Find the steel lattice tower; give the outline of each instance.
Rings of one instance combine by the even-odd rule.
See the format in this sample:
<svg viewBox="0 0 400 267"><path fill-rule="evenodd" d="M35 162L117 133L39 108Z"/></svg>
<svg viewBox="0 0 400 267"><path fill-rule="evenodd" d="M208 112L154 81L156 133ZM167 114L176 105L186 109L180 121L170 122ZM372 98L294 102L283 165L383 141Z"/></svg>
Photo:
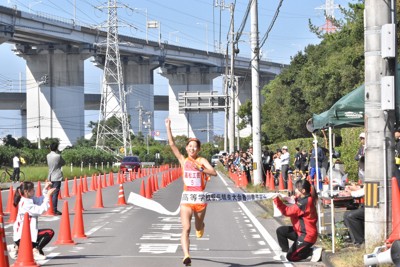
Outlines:
<svg viewBox="0 0 400 267"><path fill-rule="evenodd" d="M332 19L334 19L335 15L334 17L335 8L339 8L337 7L339 6L334 4L334 0L326 0L324 6L323 6L316 9L322 9L325 11L325 15L326 21L324 25L320 28L323 30L327 33L331 33L336 31L337 29L337 27L333 24Z"/></svg>
<svg viewBox="0 0 400 267"><path fill-rule="evenodd" d="M106 39L106 53L103 74L101 101L99 118L97 130L96 147L105 150L110 151L112 146L118 145L123 148L123 154L127 155L128 150L131 151L130 127L126 102L126 95L120 56L118 33L117 0L108 0L107 41ZM114 123L110 122L113 118ZM119 144L116 144L116 139Z"/></svg>

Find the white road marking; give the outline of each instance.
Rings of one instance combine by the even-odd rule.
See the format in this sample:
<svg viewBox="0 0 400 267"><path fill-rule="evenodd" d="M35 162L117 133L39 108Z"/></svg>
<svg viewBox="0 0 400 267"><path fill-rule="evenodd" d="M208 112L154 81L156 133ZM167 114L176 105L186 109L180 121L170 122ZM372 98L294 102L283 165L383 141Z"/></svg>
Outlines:
<svg viewBox="0 0 400 267"><path fill-rule="evenodd" d="M269 245L276 255L278 255L281 250L281 249L278 244L275 240L257 219L244 204L243 202L237 202L238 204L242 209L244 213L245 213L255 226L263 237L264 239ZM293 265L289 263L283 262L284 267L289 267L293 266ZM224 178L218 173L219 178L223 181L223 183L227 185L227 184ZM228 186L228 191L232 193L235 192L229 187Z"/></svg>
<svg viewBox="0 0 400 267"><path fill-rule="evenodd" d="M173 244L153 243L139 244L139 253L148 253L155 254L172 253L176 253L177 250L180 245L181 244Z"/></svg>

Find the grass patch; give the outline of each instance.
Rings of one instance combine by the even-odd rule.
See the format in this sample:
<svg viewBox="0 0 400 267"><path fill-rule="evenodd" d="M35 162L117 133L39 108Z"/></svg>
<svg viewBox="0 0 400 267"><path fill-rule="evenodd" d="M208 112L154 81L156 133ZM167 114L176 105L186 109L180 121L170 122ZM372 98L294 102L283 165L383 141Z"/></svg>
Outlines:
<svg viewBox="0 0 400 267"><path fill-rule="evenodd" d="M114 167L114 168L85 168L74 167L72 168L63 166L63 174L64 178L72 179L75 177L79 178L81 176L91 176L94 174L114 172L118 172L118 168ZM34 182L39 181L46 181L48 174L48 166L22 166L21 171L25 173L25 181L30 181ZM10 169L11 174L12 173L13 169Z"/></svg>

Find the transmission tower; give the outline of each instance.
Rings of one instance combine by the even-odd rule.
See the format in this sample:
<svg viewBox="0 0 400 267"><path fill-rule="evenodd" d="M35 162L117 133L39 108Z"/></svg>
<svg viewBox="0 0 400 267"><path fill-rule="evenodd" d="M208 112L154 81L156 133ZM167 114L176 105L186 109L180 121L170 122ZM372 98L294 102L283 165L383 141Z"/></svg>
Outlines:
<svg viewBox="0 0 400 267"><path fill-rule="evenodd" d="M96 147L110 152L116 141L119 143L119 151L125 155L131 152L130 126L128 116L126 101L126 94L125 89L119 49L117 9L121 7L117 5L117 0L108 0L108 6L99 8L107 8L108 12L107 29L107 35L106 44L102 43L102 46L106 45L106 53L103 74L102 89L100 109L97 131Z"/></svg>
<svg viewBox="0 0 400 267"><path fill-rule="evenodd" d="M333 23L334 16L335 8L339 8L337 7L339 6L334 4L334 0L326 0L325 3L325 5L317 8L317 9L321 9L324 10L325 14L325 19L326 17L325 24L320 28L323 30L327 33L331 33L336 31L338 29L337 28Z"/></svg>

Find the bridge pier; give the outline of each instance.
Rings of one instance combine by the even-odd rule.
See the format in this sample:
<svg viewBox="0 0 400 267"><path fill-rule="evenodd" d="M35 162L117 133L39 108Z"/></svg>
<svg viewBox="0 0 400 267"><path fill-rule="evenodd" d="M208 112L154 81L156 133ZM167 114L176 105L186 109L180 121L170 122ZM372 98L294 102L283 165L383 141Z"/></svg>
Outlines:
<svg viewBox="0 0 400 267"><path fill-rule="evenodd" d="M91 55L91 48L84 46L79 47L67 45L16 45L15 53L26 60L26 97L27 115L26 119L27 131L26 135L29 140L36 142L40 139L49 138L59 138L61 149L75 143L77 139L84 136L84 60Z"/></svg>
<svg viewBox="0 0 400 267"><path fill-rule="evenodd" d="M143 121L147 121L148 116L144 114L147 112L151 112L151 129L154 129L154 79L153 70L159 66L158 62L153 63L149 60L144 60L141 56L127 57L126 56L122 58L123 65L122 66L124 78L124 82L127 94L126 95L126 101L131 120L131 128L136 135L140 130L144 135L148 134L148 129L144 128ZM142 121L138 118L142 115Z"/></svg>
<svg viewBox="0 0 400 267"><path fill-rule="evenodd" d="M169 79L169 116L172 121L171 129L174 135L185 135L189 137L197 137L202 143L207 142L212 142L214 136L213 131L214 125L212 113L203 111L192 112L184 114L179 114L179 92L209 92L213 91L213 79L219 76L221 74L217 70L211 67L200 67L189 66L185 67L172 67L174 68L163 67L161 75Z"/></svg>

